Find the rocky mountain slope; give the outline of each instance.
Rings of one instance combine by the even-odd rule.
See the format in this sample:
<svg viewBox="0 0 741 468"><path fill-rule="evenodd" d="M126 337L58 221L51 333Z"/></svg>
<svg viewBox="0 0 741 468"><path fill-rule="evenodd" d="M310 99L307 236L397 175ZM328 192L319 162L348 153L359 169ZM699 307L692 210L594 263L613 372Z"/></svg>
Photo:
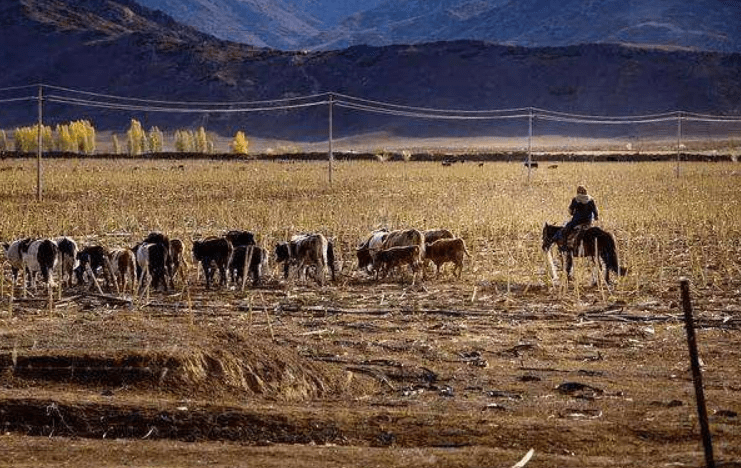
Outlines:
<svg viewBox="0 0 741 468"><path fill-rule="evenodd" d="M555 48L528 48L467 41L379 47L359 46L337 51L304 53L274 51L218 40L126 0L87 0L72 11L54 0L0 0L0 88L42 83L94 92L156 100L209 101L251 101L332 92L406 105L468 110L533 106L562 111L607 115L620 115L681 110L741 115L741 55L607 45L586 45ZM49 123L90 117L97 127L126 128L131 118L139 118L145 126L156 125L167 128L206 124L209 129L232 135L235 129L248 129L248 134L304 138L326 138L327 106L302 110L225 114L111 110L51 103L45 106L45 120ZM485 125L438 123L336 109L336 136L380 129L411 134L449 132L486 134L491 129ZM36 111L34 102L8 102L0 115L0 129L35 122ZM0 99L17 95L3 92Z"/></svg>
<svg viewBox="0 0 741 468"><path fill-rule="evenodd" d="M283 0L137 0L144 5L164 11L178 20L217 37L255 45L288 50L311 49L341 49L353 45L371 45L414 44L439 41L474 40L532 47L566 46L588 43L619 43L741 53L741 1L700 0L691 2L680 0L653 0L649 2L633 0L516 0Z"/></svg>
<svg viewBox="0 0 741 468"><path fill-rule="evenodd" d="M166 12L178 21L220 38L262 47L269 47L286 50L304 49L312 37L334 28L342 20L351 15L380 3L380 0L137 0L144 6Z"/></svg>

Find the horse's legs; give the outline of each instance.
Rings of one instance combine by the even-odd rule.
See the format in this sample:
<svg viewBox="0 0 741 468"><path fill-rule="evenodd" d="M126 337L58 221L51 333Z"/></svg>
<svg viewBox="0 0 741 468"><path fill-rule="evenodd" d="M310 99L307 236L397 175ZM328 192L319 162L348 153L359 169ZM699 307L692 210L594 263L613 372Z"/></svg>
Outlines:
<svg viewBox="0 0 741 468"><path fill-rule="evenodd" d="M568 282L573 280L572 274L573 266L573 257L571 253L572 252L567 252L564 254L565 258L565 270L567 274L567 278Z"/></svg>

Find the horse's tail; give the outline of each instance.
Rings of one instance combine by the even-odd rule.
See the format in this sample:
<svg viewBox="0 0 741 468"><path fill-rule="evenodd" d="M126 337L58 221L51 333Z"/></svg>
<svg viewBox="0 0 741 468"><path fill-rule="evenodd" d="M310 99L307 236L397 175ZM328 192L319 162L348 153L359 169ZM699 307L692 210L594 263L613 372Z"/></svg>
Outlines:
<svg viewBox="0 0 741 468"><path fill-rule="evenodd" d="M607 269L611 270L620 276L624 276L627 271L625 268L619 266L619 260L615 240L611 234L603 231L603 234L599 237L597 241L599 244L600 255L605 264Z"/></svg>

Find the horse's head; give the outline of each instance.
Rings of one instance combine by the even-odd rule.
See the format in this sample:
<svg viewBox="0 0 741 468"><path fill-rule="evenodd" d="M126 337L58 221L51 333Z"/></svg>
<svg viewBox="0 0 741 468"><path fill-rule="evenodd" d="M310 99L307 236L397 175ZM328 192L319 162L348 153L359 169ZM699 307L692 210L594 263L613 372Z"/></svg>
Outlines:
<svg viewBox="0 0 741 468"><path fill-rule="evenodd" d="M551 225L545 222L542 233L542 248L545 252L550 248L553 243L553 236L559 231L560 227L555 225Z"/></svg>

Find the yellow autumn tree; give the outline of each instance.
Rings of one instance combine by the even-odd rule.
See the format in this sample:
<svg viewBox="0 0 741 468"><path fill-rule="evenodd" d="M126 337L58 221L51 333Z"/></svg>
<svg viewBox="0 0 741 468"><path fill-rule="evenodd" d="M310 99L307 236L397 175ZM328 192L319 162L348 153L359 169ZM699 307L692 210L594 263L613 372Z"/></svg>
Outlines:
<svg viewBox="0 0 741 468"><path fill-rule="evenodd" d="M131 121L130 127L127 132L127 144L128 154L131 156L141 155L144 151L146 147L146 134L143 129L140 122L133 118Z"/></svg>
<svg viewBox="0 0 741 468"><path fill-rule="evenodd" d="M248 154L249 148L249 142L246 137L245 133L241 131L237 131L232 141L231 145L232 153L245 155Z"/></svg>

